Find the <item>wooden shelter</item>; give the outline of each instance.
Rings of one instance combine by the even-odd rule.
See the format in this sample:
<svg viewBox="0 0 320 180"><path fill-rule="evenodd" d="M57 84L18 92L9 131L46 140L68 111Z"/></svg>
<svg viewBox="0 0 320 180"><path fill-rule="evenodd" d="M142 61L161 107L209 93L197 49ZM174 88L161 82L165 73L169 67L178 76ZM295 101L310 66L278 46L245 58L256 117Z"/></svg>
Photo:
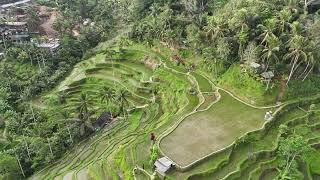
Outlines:
<svg viewBox="0 0 320 180"><path fill-rule="evenodd" d="M99 130L105 126L107 124L111 123L112 119L112 117L110 113L109 112L106 112L102 113L95 123L93 125L95 129L95 130Z"/></svg>
<svg viewBox="0 0 320 180"><path fill-rule="evenodd" d="M167 176L166 175L166 171L167 173L174 165L172 161L167 157L163 157L159 159L154 163L154 165L157 173L158 173L163 177Z"/></svg>

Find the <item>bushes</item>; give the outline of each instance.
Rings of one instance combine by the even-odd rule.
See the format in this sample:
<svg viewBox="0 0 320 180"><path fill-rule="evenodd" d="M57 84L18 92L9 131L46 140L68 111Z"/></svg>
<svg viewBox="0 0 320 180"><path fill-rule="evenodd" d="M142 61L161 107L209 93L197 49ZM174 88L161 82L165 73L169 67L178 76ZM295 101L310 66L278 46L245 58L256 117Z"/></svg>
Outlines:
<svg viewBox="0 0 320 180"><path fill-rule="evenodd" d="M318 93L320 90L320 78L317 76L311 76L311 77L306 80L307 81L296 80L291 82L285 93L285 97L283 97L287 100L292 99L298 97L309 96Z"/></svg>

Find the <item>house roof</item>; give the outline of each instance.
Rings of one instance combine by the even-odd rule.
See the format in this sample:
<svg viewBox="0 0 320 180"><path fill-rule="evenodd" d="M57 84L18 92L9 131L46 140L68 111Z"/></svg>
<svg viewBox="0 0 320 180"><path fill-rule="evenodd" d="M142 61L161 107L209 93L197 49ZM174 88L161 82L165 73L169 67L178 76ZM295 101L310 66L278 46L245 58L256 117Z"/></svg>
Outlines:
<svg viewBox="0 0 320 180"><path fill-rule="evenodd" d="M60 44L58 43L44 43L40 44L36 44L37 47L46 48L54 49L59 47Z"/></svg>
<svg viewBox="0 0 320 180"><path fill-rule="evenodd" d="M27 22L4 22L5 25L12 26L22 26L27 25Z"/></svg>
<svg viewBox="0 0 320 180"><path fill-rule="evenodd" d="M259 68L261 65L257 63L253 62L251 62L250 65L252 68Z"/></svg>
<svg viewBox="0 0 320 180"><path fill-rule="evenodd" d="M262 77L266 79L270 79L274 77L274 73L271 71L267 71L269 72L265 72L261 74Z"/></svg>
<svg viewBox="0 0 320 180"><path fill-rule="evenodd" d="M25 39L31 37L27 34L17 34L13 35L9 35L9 36L12 40L16 40Z"/></svg>
<svg viewBox="0 0 320 180"><path fill-rule="evenodd" d="M16 6L30 2L32 1L30 0L23 0L21 1L17 1L19 2L5 4L0 6L2 8L8 8L14 6Z"/></svg>
<svg viewBox="0 0 320 180"><path fill-rule="evenodd" d="M156 170L161 174L165 174L171 167L173 164L173 162L167 157L163 157L159 159L153 164L156 166Z"/></svg>
<svg viewBox="0 0 320 180"><path fill-rule="evenodd" d="M96 128L100 128L104 126L106 123L110 123L112 121L112 117L110 113L106 112L104 112L104 114L103 112L94 124L93 126Z"/></svg>

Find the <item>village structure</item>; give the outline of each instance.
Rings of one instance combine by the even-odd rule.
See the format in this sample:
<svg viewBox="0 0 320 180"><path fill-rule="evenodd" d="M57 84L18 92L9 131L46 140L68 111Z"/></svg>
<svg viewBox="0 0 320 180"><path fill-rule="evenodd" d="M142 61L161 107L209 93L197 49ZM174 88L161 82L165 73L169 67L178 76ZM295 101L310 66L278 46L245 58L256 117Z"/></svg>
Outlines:
<svg viewBox="0 0 320 180"><path fill-rule="evenodd" d="M174 166L174 163L167 157L163 157L161 158L160 158L154 163L155 169L156 172L164 179L166 177L166 173Z"/></svg>
<svg viewBox="0 0 320 180"><path fill-rule="evenodd" d="M57 38L57 33L53 30L52 26L55 19L57 18L58 14L55 9L42 6L38 6L33 3L32 0L8 0L5 2L0 2L0 30L1 36L0 43L5 47L7 42L16 43L33 43L37 47L46 49L53 54L60 46L59 41ZM35 10L40 25L36 27L29 27L34 24L30 22L32 17L27 13L30 9ZM5 51L3 48L0 52L2 55Z"/></svg>

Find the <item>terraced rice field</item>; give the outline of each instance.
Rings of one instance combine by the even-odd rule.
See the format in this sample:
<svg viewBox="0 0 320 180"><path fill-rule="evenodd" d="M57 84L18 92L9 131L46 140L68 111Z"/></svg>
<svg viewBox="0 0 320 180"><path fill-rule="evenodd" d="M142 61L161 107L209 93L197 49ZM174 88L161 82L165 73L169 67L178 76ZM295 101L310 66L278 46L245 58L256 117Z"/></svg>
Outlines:
<svg viewBox="0 0 320 180"><path fill-rule="evenodd" d="M226 93L220 92L221 96L220 101L213 105L207 110L201 112L197 112L189 116L171 133L162 140L160 147L166 155L179 165L186 166L214 152L216 152L231 145L237 138L243 136L245 133L256 130L262 127L265 122L264 115L268 109L256 109L249 107L234 99Z"/></svg>
<svg viewBox="0 0 320 180"><path fill-rule="evenodd" d="M319 126L320 118L312 121L305 121L309 113L299 108L289 108L283 113L269 126L265 129L251 132L262 127L265 122L263 117L268 108L254 108L234 98L211 83L210 78L194 72L189 74L184 67L176 66L174 62L170 61L170 50L162 46L152 48L148 48L142 45L132 45L124 48L121 58L111 58L102 53L95 56L77 65L73 71L59 86L36 101L38 107L51 108L48 100L64 90L67 94L66 105L57 107L72 112L75 108L75 101L83 93L87 93L92 99L94 108L98 114L106 110L105 104L100 101L98 93L105 86L126 88L130 93L130 109L136 109L131 111L127 120L121 118L109 125L93 136L76 145L62 159L34 175L31 179L62 179L66 180L77 179L150 179L153 173L153 166L150 162L150 148L152 144L150 140L150 133L155 133L157 137L157 143L161 156L167 156L182 166L186 166L207 155L218 152L185 169L176 168L169 172L168 179L267 179L277 175L275 171L276 163L275 150L278 144L279 126L285 124L299 132L306 128L311 131L304 131L304 136L308 137L310 144L318 144L320 140ZM142 62L147 56L160 66L154 70ZM134 173L134 167L144 167L146 171L138 170ZM157 93L153 94L151 90L154 85L158 87ZM314 103L315 99L309 99L304 106ZM239 138L250 131L247 137ZM196 93L190 93L190 89L194 89ZM225 147L224 151L216 152ZM235 141L234 145L230 146Z"/></svg>

